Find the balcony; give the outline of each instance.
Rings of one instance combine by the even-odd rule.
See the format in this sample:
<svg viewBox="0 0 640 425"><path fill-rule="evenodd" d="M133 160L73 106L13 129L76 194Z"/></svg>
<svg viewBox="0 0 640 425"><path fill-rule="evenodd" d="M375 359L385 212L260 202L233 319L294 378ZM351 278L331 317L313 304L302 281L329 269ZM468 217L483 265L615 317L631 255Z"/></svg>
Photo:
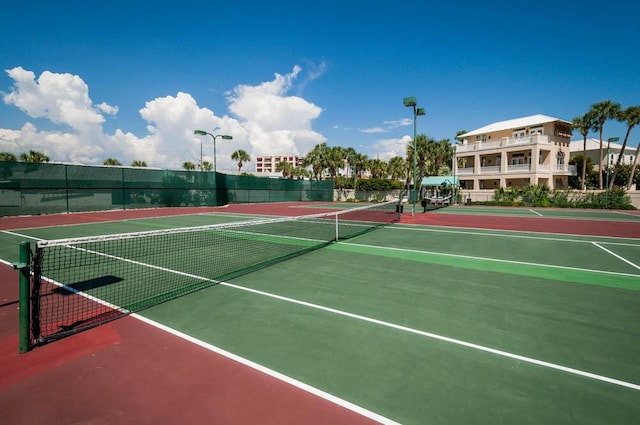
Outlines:
<svg viewBox="0 0 640 425"><path fill-rule="evenodd" d="M480 170L480 174L499 174L500 172L500 166L482 166Z"/></svg>
<svg viewBox="0 0 640 425"><path fill-rule="evenodd" d="M470 152L480 150L485 150L496 149L504 147L518 146L538 144L550 144L549 136L537 134L520 138L510 138L506 137L496 141L488 141L471 143L466 145L457 145L456 150L457 153Z"/></svg>
<svg viewBox="0 0 640 425"><path fill-rule="evenodd" d="M507 168L507 172L510 173L517 173L530 172L531 170L531 165L529 164L517 164L513 165L508 165Z"/></svg>

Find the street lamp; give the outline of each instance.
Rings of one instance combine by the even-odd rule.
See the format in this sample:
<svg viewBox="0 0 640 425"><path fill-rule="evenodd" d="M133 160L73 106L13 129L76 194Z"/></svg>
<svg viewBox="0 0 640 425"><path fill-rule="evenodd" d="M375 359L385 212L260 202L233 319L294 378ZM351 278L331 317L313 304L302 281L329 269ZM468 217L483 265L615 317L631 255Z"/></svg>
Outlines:
<svg viewBox="0 0 640 425"><path fill-rule="evenodd" d="M417 127L416 120L417 116L425 115L425 111L424 108L417 108L417 102L415 97L405 97L403 100L404 107L413 107L413 121L414 125L413 144L413 192L412 211L412 215L415 215L415 207L417 196L417 177L416 173L417 163L416 138Z"/></svg>
<svg viewBox="0 0 640 425"><path fill-rule="evenodd" d="M213 146L214 150L213 157L213 171L216 172L216 139L217 137L221 137L223 139L228 140L233 139L233 137L229 135L214 135L208 132L201 130L196 130L195 129L194 134L199 135L208 135L212 137L213 139ZM201 146L201 170L202 168L202 144Z"/></svg>
<svg viewBox="0 0 640 425"><path fill-rule="evenodd" d="M606 182L605 203L605 209L609 208L608 207L609 183L609 179L610 169L609 165L610 161L609 151L611 142L617 142L619 139L619 137L611 137L613 138L608 138L607 149L607 165Z"/></svg>

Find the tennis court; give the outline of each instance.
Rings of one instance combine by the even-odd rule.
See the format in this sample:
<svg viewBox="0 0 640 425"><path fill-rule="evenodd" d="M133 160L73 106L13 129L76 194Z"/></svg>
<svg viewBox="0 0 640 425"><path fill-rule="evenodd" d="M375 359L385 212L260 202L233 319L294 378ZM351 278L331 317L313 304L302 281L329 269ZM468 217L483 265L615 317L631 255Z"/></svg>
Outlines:
<svg viewBox="0 0 640 425"><path fill-rule="evenodd" d="M400 224L391 224L238 277L231 278L146 309L128 318L170 333L172 337L259 372L335 406L374 422L412 424L492 423L625 424L640 422L640 216L631 213L451 207L425 214L404 214ZM18 243L23 240L53 239L199 226L264 218L266 209L260 206L238 206L195 214L132 219L59 226L8 229L0 233L0 257L8 263L17 261ZM593 234L606 225L622 228L623 237L599 236L557 230L577 222ZM300 215L331 208L332 204L291 204L278 212ZM497 218L505 229L482 228L478 216ZM537 221L537 232L511 230L525 222L523 216ZM63 339L33 350L27 357L65 343ZM210 262L197 260L192 273L200 275ZM2 396L21 388L15 383L0 390ZM435 219L445 222L447 218L454 226L429 224ZM183 270L168 257L166 268ZM249 248L228 257L252 255ZM153 356L151 346L138 356ZM353 417L331 421L356 422Z"/></svg>

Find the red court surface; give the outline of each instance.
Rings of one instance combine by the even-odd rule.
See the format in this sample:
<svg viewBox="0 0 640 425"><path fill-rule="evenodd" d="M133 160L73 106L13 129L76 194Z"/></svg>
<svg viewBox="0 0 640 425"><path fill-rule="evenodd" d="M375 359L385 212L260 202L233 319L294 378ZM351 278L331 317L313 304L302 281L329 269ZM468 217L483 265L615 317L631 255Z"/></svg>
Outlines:
<svg viewBox="0 0 640 425"><path fill-rule="evenodd" d="M0 410L3 424L209 424L365 424L373 421L345 408L144 323L133 317L127 317L35 349L26 354L18 355L18 275L7 264L0 264ZM412 215L404 212L402 224L418 224L586 234L640 238L640 222L619 223L602 221L537 218L470 216L432 213ZM323 208L306 208L293 204L235 205L223 208L170 208L158 210L139 210L45 216L0 218L0 229L11 229L216 211L243 213L294 215L322 212Z"/></svg>
<svg viewBox="0 0 640 425"><path fill-rule="evenodd" d="M355 413L260 372L176 337L130 316L35 349L26 354L18 354L17 274L10 267L0 264L0 409L3 424L170 424L369 424L374 422Z"/></svg>

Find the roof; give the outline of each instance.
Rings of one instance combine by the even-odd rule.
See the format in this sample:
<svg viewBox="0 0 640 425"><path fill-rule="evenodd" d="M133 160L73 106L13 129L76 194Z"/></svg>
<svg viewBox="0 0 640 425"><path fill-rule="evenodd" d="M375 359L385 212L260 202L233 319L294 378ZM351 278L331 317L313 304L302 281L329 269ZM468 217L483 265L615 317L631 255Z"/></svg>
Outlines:
<svg viewBox="0 0 640 425"><path fill-rule="evenodd" d="M539 114L509 120L496 122L469 132L458 136L457 138L459 139L471 136L506 130L539 125L551 122L562 122L571 125L571 122L550 116Z"/></svg>
<svg viewBox="0 0 640 425"><path fill-rule="evenodd" d="M421 182L421 186L444 186L459 185L458 177L448 176L424 176Z"/></svg>
<svg viewBox="0 0 640 425"><path fill-rule="evenodd" d="M584 140L582 137L581 139L570 141L570 152L582 152L584 148ZM591 151L598 150L599 152L600 144L599 139L589 138L587 140L587 151ZM610 149L621 150L622 144L612 143L610 145ZM607 140L603 140L603 149L606 150L608 144Z"/></svg>

